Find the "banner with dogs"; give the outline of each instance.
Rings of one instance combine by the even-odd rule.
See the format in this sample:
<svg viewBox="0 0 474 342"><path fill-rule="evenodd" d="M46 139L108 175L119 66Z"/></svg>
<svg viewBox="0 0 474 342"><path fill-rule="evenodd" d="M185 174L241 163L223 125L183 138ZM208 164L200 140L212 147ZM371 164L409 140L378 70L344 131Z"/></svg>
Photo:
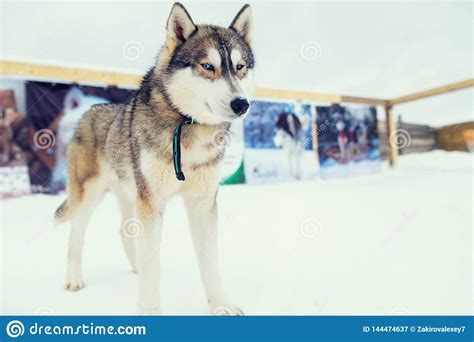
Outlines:
<svg viewBox="0 0 474 342"><path fill-rule="evenodd" d="M234 122L229 132L222 136L213 137L215 143L225 148L221 180L223 184L250 183L254 184L295 181L356 175L377 171L380 165L380 151L375 108L363 106L341 106L336 104L327 106L315 106L309 103L257 100L253 102L246 120ZM2 92L2 115L0 126L5 127L2 131L13 134L1 134L2 172L10 176L3 178L2 186L9 189L3 198L25 193L34 192L55 193L64 189L66 182L66 149L72 138L78 121L92 105L104 103L125 103L133 96L134 90L111 87L97 87L41 82L25 82L27 111L26 115L17 112L14 102L14 96L8 92ZM312 140L317 136L317 141Z"/></svg>
<svg viewBox="0 0 474 342"><path fill-rule="evenodd" d="M25 88L27 113L18 113L13 90L3 90L0 94L0 107L1 111L0 124L0 184L3 188L0 192L0 198L23 195L31 192L38 193L56 193L65 189L67 177L67 171L66 150L73 137L76 126L80 119L93 105L109 103L127 103L136 91L131 89L120 89L116 87L97 87L45 82L25 81ZM243 183L245 179L243 168L243 123L234 123L228 134L213 136L213 142L226 149L222 169L222 183L227 184Z"/></svg>
<svg viewBox="0 0 474 342"><path fill-rule="evenodd" d="M318 167L313 148L312 119L312 105L295 102L283 102L253 101L250 112L244 122L245 154L244 159L246 182L252 184L293 181L298 180L313 179L317 177Z"/></svg>
<svg viewBox="0 0 474 342"><path fill-rule="evenodd" d="M380 170L380 142L377 130L377 112L375 107L359 106L342 106L338 104L334 104L329 106L316 106L317 118L316 126L318 139L318 150L321 178L345 177L376 172Z"/></svg>
<svg viewBox="0 0 474 342"><path fill-rule="evenodd" d="M28 110L27 116L31 132L29 141L31 156L27 163L33 192L52 193L57 193L65 188L67 176L66 157L66 150L73 137L77 125L82 116L94 105L109 103L126 103L134 93L133 90L110 87L97 87L45 82L26 81L25 85L26 93L26 102Z"/></svg>

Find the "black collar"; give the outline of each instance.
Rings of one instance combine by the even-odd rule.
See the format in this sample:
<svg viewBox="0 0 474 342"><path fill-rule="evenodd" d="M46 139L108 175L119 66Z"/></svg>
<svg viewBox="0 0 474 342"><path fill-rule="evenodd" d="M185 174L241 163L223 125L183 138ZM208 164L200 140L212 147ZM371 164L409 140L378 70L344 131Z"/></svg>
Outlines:
<svg viewBox="0 0 474 342"><path fill-rule="evenodd" d="M184 124L198 124L192 117L184 116L180 123L176 127L174 131L173 138L173 161L176 178L180 181L184 181L185 177L183 172L181 168L181 129Z"/></svg>

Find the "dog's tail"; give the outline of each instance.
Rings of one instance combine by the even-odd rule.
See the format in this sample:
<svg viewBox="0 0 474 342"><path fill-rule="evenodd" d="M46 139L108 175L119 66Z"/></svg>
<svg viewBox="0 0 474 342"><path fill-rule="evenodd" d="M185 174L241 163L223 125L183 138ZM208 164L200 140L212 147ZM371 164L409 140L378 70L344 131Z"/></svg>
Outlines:
<svg viewBox="0 0 474 342"><path fill-rule="evenodd" d="M70 213L71 215L69 204L68 206L68 201L67 199L56 209L55 214L55 219L56 223L60 223L68 221L70 218Z"/></svg>

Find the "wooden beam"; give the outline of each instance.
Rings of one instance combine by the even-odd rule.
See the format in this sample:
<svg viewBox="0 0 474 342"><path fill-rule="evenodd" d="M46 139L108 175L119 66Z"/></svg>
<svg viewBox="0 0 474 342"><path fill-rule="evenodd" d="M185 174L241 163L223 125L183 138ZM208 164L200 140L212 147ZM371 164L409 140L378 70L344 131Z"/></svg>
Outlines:
<svg viewBox="0 0 474 342"><path fill-rule="evenodd" d="M341 96L341 102L344 103L353 103L366 104L378 106L384 106L388 105L389 101L388 100L369 98L361 97L347 96L343 96L345 95Z"/></svg>
<svg viewBox="0 0 474 342"><path fill-rule="evenodd" d="M109 86L119 86L127 88L135 88L139 85L142 75L126 73L102 71L90 69L55 66L0 60L0 75L6 75L19 76L37 80L64 81L69 83L90 84ZM266 98L276 98L292 100L298 99L299 100L316 101L334 103L356 103L380 106L391 106L445 93L467 88L474 87L474 78L463 81L404 96L390 100L322 93L264 88L257 88L254 96Z"/></svg>
<svg viewBox="0 0 474 342"><path fill-rule="evenodd" d="M142 76L133 74L101 71L89 69L56 66L33 64L0 60L0 75L6 75L19 76L36 80L63 81L70 83L89 84L111 86L120 86L128 88L136 88L138 85Z"/></svg>
<svg viewBox="0 0 474 342"><path fill-rule="evenodd" d="M295 91L278 89L264 88L259 88L254 92L254 96L258 97L269 98L275 98L295 100L308 100L330 102L341 102L341 95L331 94L317 93L302 91Z"/></svg>
<svg viewBox="0 0 474 342"><path fill-rule="evenodd" d="M398 104L409 102L429 97L468 88L474 87L474 78L466 80L427 90L407 95L393 99L389 101L389 105L392 106Z"/></svg>
<svg viewBox="0 0 474 342"><path fill-rule="evenodd" d="M303 91L284 90L267 88L259 88L255 90L254 96L259 97L276 98L294 100L296 99L299 100L316 101L334 103L357 103L373 105L378 105L385 106L388 102L388 100L360 97L340 95L335 94L319 93Z"/></svg>

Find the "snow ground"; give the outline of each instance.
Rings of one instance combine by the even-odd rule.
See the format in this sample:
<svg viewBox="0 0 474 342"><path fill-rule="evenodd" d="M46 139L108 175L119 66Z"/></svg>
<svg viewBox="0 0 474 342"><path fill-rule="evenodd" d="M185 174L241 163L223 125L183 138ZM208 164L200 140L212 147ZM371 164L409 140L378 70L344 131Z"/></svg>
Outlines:
<svg viewBox="0 0 474 342"><path fill-rule="evenodd" d="M472 214L473 156L466 153L439 152L402 156L396 170L385 169L379 174L354 178L275 185L222 187L219 197L220 221L221 263L224 281L234 301L250 315L269 315L411 314L472 314ZM94 215L86 239L84 265L85 289L75 293L63 291L68 226L51 226L51 215L64 196L35 195L1 202L2 242L2 314L32 314L36 312L60 314L126 315L135 313L136 275L131 272L120 244L118 208L112 196L107 196ZM162 309L164 314L208 314L188 231L180 200L174 200L166 212L162 254Z"/></svg>
<svg viewBox="0 0 474 342"><path fill-rule="evenodd" d="M290 173L290 165L288 159L287 152L282 149L246 149L244 153L244 163L246 179L247 184L255 185L260 184L288 183L294 181ZM319 167L314 150L305 150L301 155L301 172L300 176L302 180L315 179L319 178ZM256 168L260 173L255 173Z"/></svg>

